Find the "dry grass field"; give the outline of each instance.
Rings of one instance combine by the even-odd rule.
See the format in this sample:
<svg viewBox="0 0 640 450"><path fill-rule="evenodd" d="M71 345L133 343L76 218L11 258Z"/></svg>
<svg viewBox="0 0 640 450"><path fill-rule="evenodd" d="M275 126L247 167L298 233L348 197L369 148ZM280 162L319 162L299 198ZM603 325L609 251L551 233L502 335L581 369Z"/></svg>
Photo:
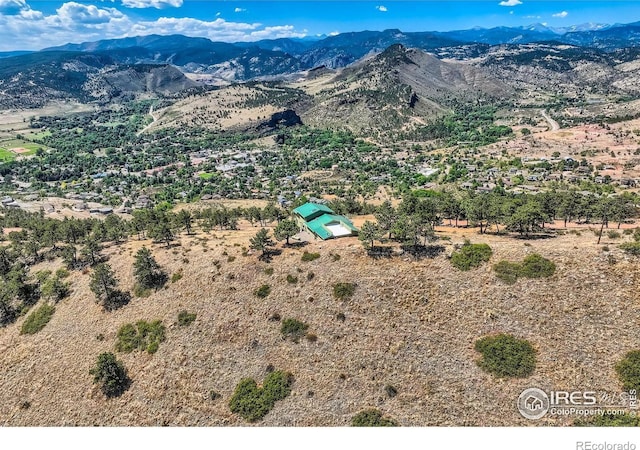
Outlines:
<svg viewBox="0 0 640 450"><path fill-rule="evenodd" d="M172 248L134 239L104 250L124 289L133 289L132 254L146 244L169 275L182 271L184 277L146 298L136 298L119 310L104 313L89 290L89 273L74 272L71 277L73 294L59 303L51 321L36 335L19 335L24 318L0 331L0 424L5 425L239 426L248 424L229 410L228 402L241 377L264 378L268 365L291 372L295 378L291 396L279 402L258 426L347 426L357 411L376 406L404 426L453 425L498 426L571 425L572 418L547 418L534 422L521 418L515 405L521 390L531 387L619 392L623 389L612 367L627 351L640 346L638 286L640 263L617 249L618 238L596 246L594 234L586 230L547 239L523 240L505 236L479 235L475 229L438 228L444 250L438 257L416 260L404 254L387 260L369 258L356 238L311 242L304 250L321 253L319 260L301 262L302 248L286 248L268 264L242 250L258 229L242 222L240 230L182 236ZM139 352L117 355L125 364L134 383L120 398L106 400L88 373L100 352L114 351L117 329L124 323L161 319L167 327L167 337L155 355ZM536 349L538 362L534 375L525 379L498 379L479 369L474 344L479 337L502 331L530 341ZM500 260L518 260L534 252L553 260L558 267L551 279L521 280L510 286L498 281L490 266ZM491 245L494 254L489 264L468 272L455 270L446 256L466 238ZM281 338L279 321L268 320L275 314L305 321L318 341L303 339L297 344ZM345 301L334 299L332 286L339 281L356 283L355 296ZM175 323L181 309L198 314L194 323L183 328ZM262 300L253 291L263 284L271 285L271 293ZM57 268L62 263L55 261L33 266L32 271ZM387 384L397 388L398 395L389 399L384 389ZM298 278L297 285L285 281L288 274ZM215 401L208 397L212 390L223 396Z"/></svg>

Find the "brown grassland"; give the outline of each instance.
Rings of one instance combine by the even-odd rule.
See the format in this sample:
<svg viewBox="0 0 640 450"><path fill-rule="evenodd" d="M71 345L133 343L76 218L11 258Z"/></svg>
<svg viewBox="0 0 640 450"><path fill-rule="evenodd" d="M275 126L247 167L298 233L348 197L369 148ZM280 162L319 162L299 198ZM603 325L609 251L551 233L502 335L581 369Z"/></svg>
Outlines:
<svg viewBox="0 0 640 450"><path fill-rule="evenodd" d="M527 387L622 392L613 367L627 351L637 348L640 341L639 262L617 249L618 240L602 240L611 248L606 252L590 231L528 241L505 236L479 235L476 230L439 227L438 235L452 238L437 242L446 248L438 257L416 260L404 254L390 259L370 259L356 238L312 242L303 249L322 256L311 263L301 261L302 248L286 248L269 263L260 261L255 253L243 254L257 228L241 222L241 230L181 235L172 248L135 239L103 250L125 290L133 289L132 256L142 245L148 246L169 275L182 270L183 278L145 298L133 298L129 304L113 312L103 311L88 288L89 275L74 271L71 277L73 293L57 305L54 316L42 331L34 335L19 335L23 318L0 331L0 419L1 425L236 426L248 424L230 412L228 402L240 378L251 377L261 382L269 365L292 373L295 379L290 396L276 404L259 426L347 426L356 413L372 406L395 418L403 426L467 425L488 426L572 425L572 418L546 418L533 422L519 416L515 399ZM120 398L106 399L88 373L100 352L115 351L116 334L121 324L161 319L167 327L167 338L154 355L138 352L117 355L127 368L133 384ZM478 368L474 343L480 337L502 331L530 341L538 352L535 373L527 379L498 379ZM524 279L511 286L499 282L490 267L502 259L515 261L535 252L553 260L558 268L550 279ZM460 272L446 259L453 246L466 238L492 246L491 262L469 272ZM298 343L282 339L279 322L268 319L277 313L283 319L291 317L306 322L318 341L303 339ZM353 298L344 301L333 298L332 286L339 281L357 284ZM198 314L194 323L184 328L175 323L181 309ZM262 283L271 285L271 293L263 300L253 294ZM33 266L32 271L58 268L60 260ZM398 395L389 399L384 389L387 384L397 388ZM297 285L286 282L288 273L298 278ZM209 398L211 390L222 394L216 401ZM265 274L265 267L274 267L273 275Z"/></svg>

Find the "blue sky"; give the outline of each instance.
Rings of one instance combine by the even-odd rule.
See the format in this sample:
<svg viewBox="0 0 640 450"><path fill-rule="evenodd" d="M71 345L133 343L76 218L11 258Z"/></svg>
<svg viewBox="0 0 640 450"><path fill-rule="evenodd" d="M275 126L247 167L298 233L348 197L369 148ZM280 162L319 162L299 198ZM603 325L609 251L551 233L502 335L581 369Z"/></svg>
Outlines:
<svg viewBox="0 0 640 450"><path fill-rule="evenodd" d="M63 1L35 0L0 0L0 51L13 50L33 50L69 42L80 42L148 34L182 34L229 42L284 37L301 37L342 32L396 28L406 31L454 30L474 27L515 26L543 23L553 27L563 27L590 22L601 23L626 23L640 21L640 2L631 0L605 1L588 0L578 1L499 0L445 1L364 0L356 1L266 1L156 0L85 0Z"/></svg>

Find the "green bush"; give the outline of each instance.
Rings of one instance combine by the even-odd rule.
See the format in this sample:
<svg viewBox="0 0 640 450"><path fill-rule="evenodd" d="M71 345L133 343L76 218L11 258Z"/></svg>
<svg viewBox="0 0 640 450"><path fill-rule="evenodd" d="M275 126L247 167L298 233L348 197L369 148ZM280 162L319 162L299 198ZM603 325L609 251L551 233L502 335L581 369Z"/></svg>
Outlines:
<svg viewBox="0 0 640 450"><path fill-rule="evenodd" d="M100 383L102 392L108 397L116 397L122 394L129 386L131 381L123 364L115 358L114 353L101 353L98 357L95 367L90 370L90 374L94 375L94 383Z"/></svg>
<svg viewBox="0 0 640 450"><path fill-rule="evenodd" d="M619 248L620 248L627 253L634 256L640 256L640 242L628 242L630 243L625 243L620 245Z"/></svg>
<svg viewBox="0 0 640 450"><path fill-rule="evenodd" d="M573 422L575 426L584 427L636 427L640 426L640 417L630 415L625 413L626 414L614 415L599 415L588 418L577 419Z"/></svg>
<svg viewBox="0 0 640 450"><path fill-rule="evenodd" d="M336 283L333 287L333 291L334 297L341 300L345 300L351 298L355 292L356 285L353 283L343 282L341 283Z"/></svg>
<svg viewBox="0 0 640 450"><path fill-rule="evenodd" d="M301 337L303 337L306 332L308 325L296 319L289 318L283 320L281 327L281 332L284 338L290 338L297 343Z"/></svg>
<svg viewBox="0 0 640 450"><path fill-rule="evenodd" d="M271 291L271 287L266 284L262 284L254 293L255 295L260 298L265 298L269 295Z"/></svg>
<svg viewBox="0 0 640 450"><path fill-rule="evenodd" d="M478 361L478 365L484 370L499 377L515 377L520 378L529 376L534 372L536 361L535 350L529 342L525 340L520 340L510 335L504 334L498 334L500 335L488 336L478 340L475 344L475 349L482 354L482 358Z"/></svg>
<svg viewBox="0 0 640 450"><path fill-rule="evenodd" d="M532 254L525 257L521 267L521 276L529 278L544 278L552 276L554 274L556 267L554 263L538 254Z"/></svg>
<svg viewBox="0 0 640 450"><path fill-rule="evenodd" d="M273 275L274 271L274 268L272 267L267 267L264 269L264 273L267 275Z"/></svg>
<svg viewBox="0 0 640 450"><path fill-rule="evenodd" d="M55 307L45 304L40 307L29 315L26 319L22 325L21 329L20 334L34 334L43 329L50 320L52 316L55 311Z"/></svg>
<svg viewBox="0 0 640 450"><path fill-rule="evenodd" d="M554 274L556 267L553 262L537 254L531 254L526 257L522 263L514 263L503 260L494 265L493 269L499 279L508 284L514 284L519 277L534 278L538 278L549 277Z"/></svg>
<svg viewBox="0 0 640 450"><path fill-rule="evenodd" d="M473 244L466 242L459 251L453 253L451 257L451 264L460 270L466 271L479 266L484 262L488 262L492 255L492 251L489 245L485 244Z"/></svg>
<svg viewBox="0 0 640 450"><path fill-rule="evenodd" d="M116 351L129 353L136 349L145 350L152 355L158 350L159 344L165 340L165 328L160 320L156 320L150 323L143 321L138 321L135 326L132 324L125 324L118 331L117 336Z"/></svg>
<svg viewBox="0 0 640 450"><path fill-rule="evenodd" d="M619 378L622 382L625 391L634 390L640 390L640 350L635 350L627 353L624 358L624 359L614 366Z"/></svg>
<svg viewBox="0 0 640 450"><path fill-rule="evenodd" d="M290 274L288 274L286 278L287 282L290 284L295 284L298 282L298 278Z"/></svg>
<svg viewBox="0 0 640 450"><path fill-rule="evenodd" d="M521 265L517 263L513 263L503 260L496 264L495 264L493 268L495 272L497 277L504 282L508 284L514 284L519 276L521 268Z"/></svg>
<svg viewBox="0 0 640 450"><path fill-rule="evenodd" d="M280 371L273 371L266 376L261 389L254 380L250 378L242 379L237 386L235 392L230 400L229 405L231 412L238 414L246 420L250 422L255 422L263 418L274 406L276 401L282 400L290 394L293 378L291 374Z"/></svg>
<svg viewBox="0 0 640 450"><path fill-rule="evenodd" d="M369 409L360 412L352 418L352 426L357 427L393 427L398 426L397 422L390 418L385 418L379 410L375 409Z"/></svg>
<svg viewBox="0 0 640 450"><path fill-rule="evenodd" d="M179 269L177 273L172 274L171 279L171 283L174 283L178 281L183 277L183 273L182 269Z"/></svg>
<svg viewBox="0 0 640 450"><path fill-rule="evenodd" d="M65 268L60 268L56 270L55 275L57 277L61 279L68 277L70 274L69 270L68 270Z"/></svg>
<svg viewBox="0 0 640 450"><path fill-rule="evenodd" d="M621 233L615 230L610 230L607 232L607 236L611 239L617 239L621 237Z"/></svg>
<svg viewBox="0 0 640 450"><path fill-rule="evenodd" d="M302 256L301 259L302 261L307 262L312 261L321 257L319 253L310 253L306 251L305 251Z"/></svg>
<svg viewBox="0 0 640 450"><path fill-rule="evenodd" d="M197 315L194 313L190 313L185 310L183 310L179 312L178 317L178 324L181 326L187 326L191 324L191 323L195 321Z"/></svg>

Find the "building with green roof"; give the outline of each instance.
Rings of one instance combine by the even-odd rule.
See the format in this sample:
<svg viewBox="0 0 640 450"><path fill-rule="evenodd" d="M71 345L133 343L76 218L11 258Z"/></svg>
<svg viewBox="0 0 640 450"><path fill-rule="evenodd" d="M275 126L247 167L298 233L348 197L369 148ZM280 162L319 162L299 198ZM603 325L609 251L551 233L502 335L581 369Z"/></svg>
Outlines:
<svg viewBox="0 0 640 450"><path fill-rule="evenodd" d="M328 207L324 205L308 202L294 209L293 214L296 221L302 230L307 230L316 236L323 240L339 237L356 235L358 230L349 219L341 215L338 215Z"/></svg>

